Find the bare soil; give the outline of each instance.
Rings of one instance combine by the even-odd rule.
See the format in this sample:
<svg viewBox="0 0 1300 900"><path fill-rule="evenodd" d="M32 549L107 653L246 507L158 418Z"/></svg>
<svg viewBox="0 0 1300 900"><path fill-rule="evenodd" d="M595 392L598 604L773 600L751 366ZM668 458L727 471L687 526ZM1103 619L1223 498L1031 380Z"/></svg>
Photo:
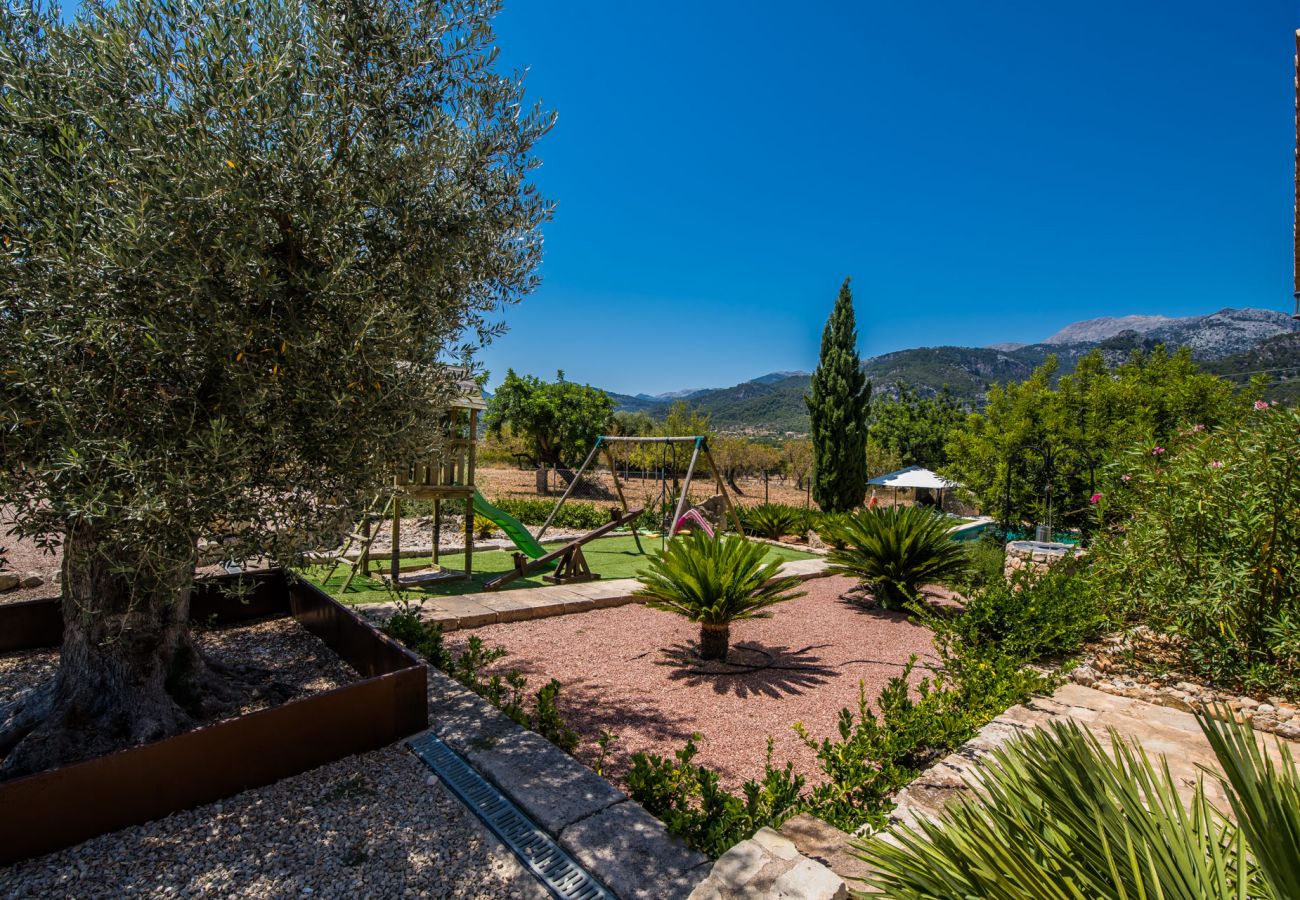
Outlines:
<svg viewBox="0 0 1300 900"><path fill-rule="evenodd" d="M360 675L321 640L304 628L291 615L217 627L199 627L194 630L195 641L206 654L228 665L254 667L267 673L262 685L250 685L250 693L236 712L241 715L272 707L291 700L340 687L359 679ZM0 707L20 698L55 675L60 657L59 649L0 653Z"/></svg>
<svg viewBox="0 0 1300 900"><path fill-rule="evenodd" d="M841 708L857 710L860 686L871 705L889 679L901 673L912 655L919 657L910 682L918 682L936 660L929 630L900 613L865 609L840 597L854 585L852 579L831 576L806 583L807 596L774 607L770 618L740 621L732 625L730 662L745 664L720 669L703 665L693 656L699 628L675 615L636 605L450 633L447 638L449 649L461 650L472 635L508 652L491 670L502 673L514 667L528 676L530 693L556 677L563 685L558 704L567 723L581 734L579 756L591 763L596 755L596 740L605 729L617 736L605 765L605 775L620 782L630 768L632 753L646 751L669 756L694 733L700 733L698 762L717 770L729 789L762 775L769 736L777 766L790 759L813 782L819 781L815 755L790 727L800 721L815 739L834 736Z"/></svg>
<svg viewBox="0 0 1300 900"><path fill-rule="evenodd" d="M565 491L565 482L557 475L551 474L549 480L550 490L547 495L538 495L536 470L501 467L478 467L475 478L478 488L487 498L516 497L533 499L543 496L557 498ZM736 479L743 492L738 495L728 484L728 492L734 502L748 507L768 502L802 507L810 503L806 491L796 488L793 478L770 477L765 491L762 477ZM605 468L583 475L585 490L580 486L581 494L575 492L574 499L609 501L617 501L612 477ZM629 503L635 505L647 501L652 502L660 496L661 484L657 478L633 475L627 479L620 473L620 480ZM702 502L718 492L711 474L697 471L692 480L690 495L692 503ZM668 488L672 491L672 481L670 477Z"/></svg>

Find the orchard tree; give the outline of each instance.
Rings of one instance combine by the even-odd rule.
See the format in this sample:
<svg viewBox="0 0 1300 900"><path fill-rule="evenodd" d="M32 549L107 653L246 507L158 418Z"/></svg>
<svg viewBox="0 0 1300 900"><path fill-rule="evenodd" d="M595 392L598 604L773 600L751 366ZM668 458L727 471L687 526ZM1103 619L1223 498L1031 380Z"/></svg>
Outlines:
<svg viewBox="0 0 1300 900"><path fill-rule="evenodd" d="M802 438L785 440L780 451L785 469L790 476L794 478L796 489L803 490L812 467L813 449L811 441Z"/></svg>
<svg viewBox="0 0 1300 900"><path fill-rule="evenodd" d="M812 498L825 512L846 512L860 505L865 497L867 479L866 442L871 385L867 382L857 350L857 334L850 282L846 277L822 335L819 364L811 378L811 395L808 399L812 443L814 451L812 471Z"/></svg>
<svg viewBox="0 0 1300 900"><path fill-rule="evenodd" d="M869 437L880 449L897 457L901 465L915 465L936 470L947 464L946 443L949 433L964 424L967 414L957 399L945 388L933 396L923 397L904 383L897 382L898 399L873 404Z"/></svg>
<svg viewBox="0 0 1300 900"><path fill-rule="evenodd" d="M600 389L567 381L560 370L554 383L548 383L530 375L520 376L508 369L505 379L491 398L487 419L489 434L500 435L507 426L515 436L524 439L536 463L555 466L568 481L574 476L569 467L582 462L598 437L609 430L613 420L614 404L609 395Z"/></svg>
<svg viewBox="0 0 1300 900"><path fill-rule="evenodd" d="M1053 520L1054 524L1087 527L1094 519L1091 497L1098 491L1102 468L1133 446L1162 447L1176 440L1183 430L1223 426L1242 414L1229 381L1200 372L1186 347L1171 355L1160 346L1151 351L1137 350L1121 365L1109 369L1101 352L1095 350L1080 359L1074 371L1054 382L1059 362L1051 355L1026 381L991 388L985 407L951 432L945 449L950 461L944 472L970 489L984 510L1009 527Z"/></svg>
<svg viewBox="0 0 1300 900"><path fill-rule="evenodd" d="M252 673L202 655L187 628L199 540L221 540L227 558L287 560L343 522L384 483L394 462L428 452L455 376L445 365L494 336L493 314L534 287L548 205L528 181L534 145L552 118L525 103L520 77L496 70L491 2L120 0L82 4L75 22L61 22L56 5L0 9L0 348L0 505L10 505L22 536L62 543L63 639L60 667L50 682L0 711L0 777L14 776L172 734L234 708Z"/></svg>

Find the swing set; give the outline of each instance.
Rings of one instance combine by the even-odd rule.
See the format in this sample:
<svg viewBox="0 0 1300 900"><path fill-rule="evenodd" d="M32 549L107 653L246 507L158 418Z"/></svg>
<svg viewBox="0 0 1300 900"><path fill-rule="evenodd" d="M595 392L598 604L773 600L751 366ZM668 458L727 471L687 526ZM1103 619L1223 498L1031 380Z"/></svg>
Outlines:
<svg viewBox="0 0 1300 900"><path fill-rule="evenodd" d="M725 530L729 521L738 533L743 533L741 522L724 484L719 470L713 461L706 437L701 435L640 437L603 435L598 437L583 463L535 536L540 540L599 453L603 450L610 469L617 498L625 514L629 509L613 450L614 444L661 445L659 474L660 488L655 504L657 509L665 508L670 498L668 483L668 455L672 453L675 473L678 446L689 445L693 447L671 519L664 522L661 531L661 544L689 524L699 527L711 528L701 507L687 507L690 487L698 463L702 455L712 473L722 507L717 527ZM639 551L644 552L634 526L633 533Z"/></svg>

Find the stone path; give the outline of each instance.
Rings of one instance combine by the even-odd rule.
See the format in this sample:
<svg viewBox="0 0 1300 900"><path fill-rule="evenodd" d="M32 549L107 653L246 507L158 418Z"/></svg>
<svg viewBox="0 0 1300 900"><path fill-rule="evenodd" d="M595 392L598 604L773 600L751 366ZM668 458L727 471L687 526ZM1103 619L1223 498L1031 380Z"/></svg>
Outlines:
<svg viewBox="0 0 1300 900"><path fill-rule="evenodd" d="M969 742L928 769L899 794L890 822L913 826L921 819L933 819L950 803L970 794L969 780L977 777L983 757L1015 736L1052 721L1074 721L1092 731L1108 747L1110 728L1155 759L1163 757L1185 802L1190 799L1204 767L1217 771L1217 762L1192 713L1115 695L1074 684L1063 685L1050 697L1037 697L1011 708L988 724ZM840 900L849 889L863 890L867 866L852 854L852 837L811 816L801 815L786 822L777 833L765 829L721 856L690 900L769 900L800 897L809 900ZM1229 808L1219 781L1204 777L1206 797L1225 813ZM1259 740L1277 762L1281 757L1275 736L1260 734ZM1293 756L1300 756L1300 745L1287 741Z"/></svg>
<svg viewBox="0 0 1300 900"><path fill-rule="evenodd" d="M930 768L900 793L890 821L913 824L921 817L932 818L948 803L970 792L965 778L977 774L981 758L1016 735L1054 720L1073 720L1095 733L1105 746L1109 744L1109 729L1113 729L1129 742L1141 747L1153 759L1163 756L1185 802L1190 799L1203 767L1219 770L1213 753L1192 713L1114 695L1075 684L1065 684L1050 697L1038 697L1008 710L984 727L972 740ZM1204 778L1206 796L1219 810L1228 811L1227 797L1216 779ZM1276 737L1260 734L1259 739L1276 761L1281 760ZM1300 756L1300 745L1288 741L1294 756Z"/></svg>
<svg viewBox="0 0 1300 900"><path fill-rule="evenodd" d="M624 605L635 602L634 592L641 586L636 579L610 579L567 585L546 586L495 592L483 592L441 597L430 597L412 602L424 622L440 624L444 631L475 628L496 624L562 615ZM780 568L781 575L794 575L806 580L828 574L828 562L821 558L786 561ZM406 606L404 601L359 605L357 610L374 621L382 621Z"/></svg>
<svg viewBox="0 0 1300 900"><path fill-rule="evenodd" d="M542 737L524 729L476 695L432 667L428 670L431 731L459 754L618 897L642 900L678 900L686 897L709 872L709 860L668 833L662 824L616 787Z"/></svg>

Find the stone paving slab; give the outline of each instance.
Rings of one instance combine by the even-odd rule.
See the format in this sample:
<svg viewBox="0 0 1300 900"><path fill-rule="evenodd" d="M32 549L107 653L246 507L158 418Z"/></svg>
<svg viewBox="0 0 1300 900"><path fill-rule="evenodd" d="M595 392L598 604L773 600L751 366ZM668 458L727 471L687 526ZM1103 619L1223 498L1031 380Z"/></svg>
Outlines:
<svg viewBox="0 0 1300 900"><path fill-rule="evenodd" d="M604 883L620 897L642 900L680 900L687 897L708 872L710 864L705 857L675 839L665 842L663 825L638 804L629 801L612 805L596 814L569 825L560 835L560 843L589 871L603 874Z"/></svg>
<svg viewBox="0 0 1300 900"><path fill-rule="evenodd" d="M674 900L685 898L708 873L708 859L666 832L662 824L605 779L540 736L522 728L498 710L432 666L428 673L431 732L448 744L619 897Z"/></svg>
<svg viewBox="0 0 1300 900"><path fill-rule="evenodd" d="M636 579L601 580L565 585L544 586L500 592L480 592L449 596L439 596L410 601L424 622L439 624L446 631L483 627L487 625L578 613L638 602L633 595L640 586ZM804 581L828 575L829 562L822 558L786 561L781 567L781 575L794 575ZM386 602L356 607L371 620L382 621L408 604L404 602Z"/></svg>
<svg viewBox="0 0 1300 900"><path fill-rule="evenodd" d="M1166 764L1184 802L1189 800L1199 779L1204 785L1207 799L1224 813L1231 813L1220 781L1205 774L1205 767L1215 772L1220 767L1193 714L1072 684L1065 684L1050 697L1036 697L999 715L966 744L921 774L899 794L890 821L914 826L920 818L935 818L951 802L970 793L969 783L979 779L982 758L1015 736L1053 721L1074 721L1094 733L1105 747L1109 747L1112 730L1133 746L1139 747L1154 761ZM1260 733L1256 738L1274 760L1280 762L1279 737ZM1300 746L1286 740L1295 755Z"/></svg>

